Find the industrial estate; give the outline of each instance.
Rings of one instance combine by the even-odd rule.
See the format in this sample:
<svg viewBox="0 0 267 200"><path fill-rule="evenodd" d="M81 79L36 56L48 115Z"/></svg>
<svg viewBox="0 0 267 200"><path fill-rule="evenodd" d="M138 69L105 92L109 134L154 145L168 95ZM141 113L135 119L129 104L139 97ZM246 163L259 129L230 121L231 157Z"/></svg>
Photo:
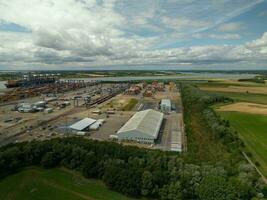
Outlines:
<svg viewBox="0 0 267 200"><path fill-rule="evenodd" d="M123 82L107 83L99 81L67 80L59 80L59 74L30 74L23 76L21 80L11 80L6 84L7 88L13 87L14 89L7 90L0 97L2 104L1 108L0 144L4 145L9 143L36 140L44 140L59 137L83 136L83 137L101 141L108 140L125 144L133 144L148 148L175 151L181 152L183 149L183 123L181 99L179 90L174 82L162 83L164 82L151 81L148 83L144 81L136 82Z"/></svg>

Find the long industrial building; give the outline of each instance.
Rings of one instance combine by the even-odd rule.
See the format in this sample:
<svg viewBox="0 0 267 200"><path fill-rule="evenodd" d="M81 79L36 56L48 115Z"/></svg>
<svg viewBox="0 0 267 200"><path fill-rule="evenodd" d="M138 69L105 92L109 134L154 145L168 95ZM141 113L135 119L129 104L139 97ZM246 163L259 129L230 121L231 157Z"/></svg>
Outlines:
<svg viewBox="0 0 267 200"><path fill-rule="evenodd" d="M89 118L85 118L71 125L70 128L77 131L82 131L89 128L90 126L96 122L96 120L94 119Z"/></svg>
<svg viewBox="0 0 267 200"><path fill-rule="evenodd" d="M141 143L154 143L158 136L161 126L163 119L163 113L150 109L142 111L141 111L134 114L126 124L117 132L119 141L124 140L128 140L135 141Z"/></svg>

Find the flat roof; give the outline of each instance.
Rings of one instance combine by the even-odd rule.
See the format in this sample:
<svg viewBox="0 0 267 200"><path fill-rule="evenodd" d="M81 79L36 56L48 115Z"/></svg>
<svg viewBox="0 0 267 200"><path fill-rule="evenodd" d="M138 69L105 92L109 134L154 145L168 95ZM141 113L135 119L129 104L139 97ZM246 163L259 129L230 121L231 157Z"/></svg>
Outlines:
<svg viewBox="0 0 267 200"><path fill-rule="evenodd" d="M76 130L81 131L90 126L91 125L96 122L96 120L91 118L85 118L71 125L70 128Z"/></svg>
<svg viewBox="0 0 267 200"><path fill-rule="evenodd" d="M171 108L171 100L169 99L162 99L161 101L161 105L170 106Z"/></svg>

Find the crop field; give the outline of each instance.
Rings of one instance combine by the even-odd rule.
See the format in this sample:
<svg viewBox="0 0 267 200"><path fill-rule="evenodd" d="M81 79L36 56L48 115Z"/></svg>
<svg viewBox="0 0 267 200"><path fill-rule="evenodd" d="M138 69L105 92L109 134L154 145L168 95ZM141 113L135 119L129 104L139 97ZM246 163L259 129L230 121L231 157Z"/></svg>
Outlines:
<svg viewBox="0 0 267 200"><path fill-rule="evenodd" d="M265 84L254 83L248 82L242 82L226 80L222 81L217 81L206 83L199 83L198 86L200 89L206 91L207 93L211 93L215 94L222 95L229 97L235 100L236 101L247 102L263 104L267 104L267 85Z"/></svg>
<svg viewBox="0 0 267 200"><path fill-rule="evenodd" d="M238 132L240 136L246 144L246 148L252 153L252 160L257 161L260 165L259 169L260 169L265 176L267 176L267 152L266 154L267 148L267 117L263 115L251 114L244 113L238 112L220 112L221 116L226 119L230 121L231 126Z"/></svg>
<svg viewBox="0 0 267 200"><path fill-rule="evenodd" d="M249 82L241 82L237 80L230 80L224 79L220 79L218 80L214 80L207 82L202 83L198 83L199 86L206 87L225 87L234 86L251 87L266 87L266 82L265 84L261 83Z"/></svg>
<svg viewBox="0 0 267 200"><path fill-rule="evenodd" d="M237 101L250 102L252 103L267 104L267 95L263 94L259 94L245 93L228 92L221 92L216 91L212 92L207 92L209 93L218 94L226 96L231 98Z"/></svg>
<svg viewBox="0 0 267 200"><path fill-rule="evenodd" d="M230 111L241 112L245 113L256 114L267 115L267 105L263 104L248 103L244 102L238 102L236 103L222 106L217 109L220 111Z"/></svg>
<svg viewBox="0 0 267 200"><path fill-rule="evenodd" d="M227 87L223 87L217 86L218 87L212 86L207 86L209 87L203 86L205 87L201 86L200 88L201 90L210 91L227 92L247 93L258 94L267 94L267 87L259 87L253 86L255 87L241 86L235 86L231 85Z"/></svg>
<svg viewBox="0 0 267 200"><path fill-rule="evenodd" d="M38 168L31 168L10 176L0 181L0 199L7 200L41 200L48 199L81 200L105 200L109 199L124 200L130 200L132 199L115 192L108 190L104 184L100 181L94 180L90 180L83 178L80 174L60 168L47 170Z"/></svg>

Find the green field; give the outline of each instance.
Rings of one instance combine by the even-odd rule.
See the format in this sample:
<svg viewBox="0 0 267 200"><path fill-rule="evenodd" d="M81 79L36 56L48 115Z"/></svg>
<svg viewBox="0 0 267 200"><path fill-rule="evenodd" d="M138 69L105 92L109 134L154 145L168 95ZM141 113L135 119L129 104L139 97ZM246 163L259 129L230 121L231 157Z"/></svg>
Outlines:
<svg viewBox="0 0 267 200"><path fill-rule="evenodd" d="M206 91L207 93L214 94L223 95L231 98L237 101L249 102L254 103L267 104L267 95L265 94L243 93L245 92L233 92L215 91ZM266 87L266 84L253 83L249 82L211 82L207 83L199 83L198 86L201 87L216 87L220 88L224 87L226 88L232 86L252 87Z"/></svg>
<svg viewBox="0 0 267 200"><path fill-rule="evenodd" d="M237 101L247 102L263 104L267 104L267 95L265 94L260 94L244 93L228 92L219 92L215 91L217 92L208 92L206 93L214 94L223 95L231 98Z"/></svg>
<svg viewBox="0 0 267 200"><path fill-rule="evenodd" d="M31 168L25 170L21 172L10 176L0 181L0 200L47 200L45 199L53 200L107 200L111 199L118 200L131 200L131 198L126 197L118 193L108 190L105 186L101 181L94 180L90 180L83 178L80 174L64 169L59 168L55 169L49 169Z"/></svg>
<svg viewBox="0 0 267 200"><path fill-rule="evenodd" d="M226 81L210 81L208 82L200 83L196 84L200 87L202 86L203 87L225 87L234 86L251 87L266 87L266 83L264 84L262 83L248 82L230 81L232 82Z"/></svg>
<svg viewBox="0 0 267 200"><path fill-rule="evenodd" d="M204 119L203 120L202 114L197 105L192 106L192 110L190 114L186 113L186 119L190 125L190 130L187 130L187 151L185 159L189 162L196 163L200 163L204 162L212 164L216 163L220 161L227 161L229 156L226 147L219 142L213 135L211 130L208 126Z"/></svg>
<svg viewBox="0 0 267 200"><path fill-rule="evenodd" d="M232 127L239 133L241 138L242 138L246 145L246 147L252 154L252 159L257 162L260 163L260 169L265 176L267 176L267 116L260 115L250 114L235 112L220 112L223 118L227 119L229 120Z"/></svg>

